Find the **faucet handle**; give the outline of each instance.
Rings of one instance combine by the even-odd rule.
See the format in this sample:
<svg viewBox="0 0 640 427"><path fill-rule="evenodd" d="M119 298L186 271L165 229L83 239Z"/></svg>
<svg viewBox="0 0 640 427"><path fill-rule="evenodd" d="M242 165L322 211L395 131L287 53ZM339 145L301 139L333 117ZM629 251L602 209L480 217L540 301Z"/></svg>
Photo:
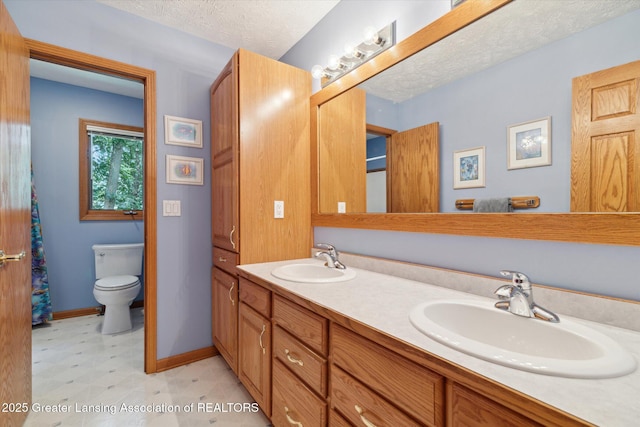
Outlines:
<svg viewBox="0 0 640 427"><path fill-rule="evenodd" d="M502 285L494 291L494 294L498 296L500 300L506 300L510 299L513 295L514 291L514 286L512 285Z"/></svg>
<svg viewBox="0 0 640 427"><path fill-rule="evenodd" d="M318 243L314 245L319 248L328 250L332 256L336 256L337 254L337 252L334 246L330 244L324 243Z"/></svg>
<svg viewBox="0 0 640 427"><path fill-rule="evenodd" d="M500 273L503 276L512 278L512 284L525 290L529 290L531 287L529 279L525 274L520 272L508 270L501 270Z"/></svg>

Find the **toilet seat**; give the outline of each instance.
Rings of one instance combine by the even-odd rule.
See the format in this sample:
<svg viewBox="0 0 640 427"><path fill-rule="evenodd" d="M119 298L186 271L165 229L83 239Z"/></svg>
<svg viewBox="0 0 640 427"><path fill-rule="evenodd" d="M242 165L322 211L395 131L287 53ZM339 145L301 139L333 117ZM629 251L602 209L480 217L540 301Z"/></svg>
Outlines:
<svg viewBox="0 0 640 427"><path fill-rule="evenodd" d="M128 289L140 284L139 280L137 276L127 275L120 275L118 276L112 276L100 279L96 281L94 287L96 290L109 291L115 291Z"/></svg>

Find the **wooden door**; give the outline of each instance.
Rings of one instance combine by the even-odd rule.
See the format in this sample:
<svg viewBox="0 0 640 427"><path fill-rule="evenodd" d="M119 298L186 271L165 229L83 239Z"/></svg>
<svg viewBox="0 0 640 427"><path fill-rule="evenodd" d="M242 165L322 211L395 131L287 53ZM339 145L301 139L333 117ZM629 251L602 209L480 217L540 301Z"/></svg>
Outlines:
<svg viewBox="0 0 640 427"><path fill-rule="evenodd" d="M271 323L247 305L240 303L238 331L239 351L238 377L267 416L271 417Z"/></svg>
<svg viewBox="0 0 640 427"><path fill-rule="evenodd" d="M0 408L0 417L4 426L21 426L26 418L31 402L31 272L30 215L30 161L29 52L25 43L2 1L0 0L0 186L0 247L8 256L26 252L19 262L6 261L0 268L0 403L8 406Z"/></svg>
<svg viewBox="0 0 640 427"><path fill-rule="evenodd" d="M572 156L571 189L571 212L636 212L640 210L640 60L630 63L582 76L573 79Z"/></svg>
<svg viewBox="0 0 640 427"><path fill-rule="evenodd" d="M318 148L319 162L319 213L338 213L338 202L345 202L347 213L361 213L366 212L366 94L363 90L355 88L344 93L321 106L318 113L319 133L322 137Z"/></svg>
<svg viewBox="0 0 640 427"><path fill-rule="evenodd" d="M234 372L237 373L237 359L238 309L238 279L235 277L217 268L213 268L212 276L212 333L215 346Z"/></svg>
<svg viewBox="0 0 640 427"><path fill-rule="evenodd" d="M388 212L401 213L439 212L439 123L436 122L391 135L390 142L387 147L387 200Z"/></svg>
<svg viewBox="0 0 640 427"><path fill-rule="evenodd" d="M238 120L238 92L237 65L237 55L234 56L211 87L211 146L212 168L212 240L214 246L222 248L238 253L240 248L239 209L238 164L239 149Z"/></svg>

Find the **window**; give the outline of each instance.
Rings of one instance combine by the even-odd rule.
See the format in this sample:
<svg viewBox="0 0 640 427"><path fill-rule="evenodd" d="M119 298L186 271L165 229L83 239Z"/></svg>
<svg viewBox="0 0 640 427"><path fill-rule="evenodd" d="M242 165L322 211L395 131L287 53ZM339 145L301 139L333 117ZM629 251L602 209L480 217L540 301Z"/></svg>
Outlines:
<svg viewBox="0 0 640 427"><path fill-rule="evenodd" d="M143 161L143 129L137 127L80 119L79 123L80 197L80 220L120 220L143 219L143 194L144 184Z"/></svg>

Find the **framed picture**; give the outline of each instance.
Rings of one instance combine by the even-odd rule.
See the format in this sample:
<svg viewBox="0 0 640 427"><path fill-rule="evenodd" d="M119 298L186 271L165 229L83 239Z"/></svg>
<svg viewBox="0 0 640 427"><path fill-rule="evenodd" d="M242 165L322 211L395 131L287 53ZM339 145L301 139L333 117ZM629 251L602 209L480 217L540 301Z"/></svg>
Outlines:
<svg viewBox="0 0 640 427"><path fill-rule="evenodd" d="M464 150L454 151L453 162L454 189L485 187L485 146Z"/></svg>
<svg viewBox="0 0 640 427"><path fill-rule="evenodd" d="M514 125L508 127L507 158L507 169L516 169L551 165L551 116L541 119Z"/></svg>
<svg viewBox="0 0 640 427"><path fill-rule="evenodd" d="M166 155L166 182L172 184L203 185L204 171L204 162L203 158L183 157L184 156Z"/></svg>
<svg viewBox="0 0 640 427"><path fill-rule="evenodd" d="M203 148L202 135L202 121L176 117L165 115L165 144L186 146L190 147L199 148Z"/></svg>

